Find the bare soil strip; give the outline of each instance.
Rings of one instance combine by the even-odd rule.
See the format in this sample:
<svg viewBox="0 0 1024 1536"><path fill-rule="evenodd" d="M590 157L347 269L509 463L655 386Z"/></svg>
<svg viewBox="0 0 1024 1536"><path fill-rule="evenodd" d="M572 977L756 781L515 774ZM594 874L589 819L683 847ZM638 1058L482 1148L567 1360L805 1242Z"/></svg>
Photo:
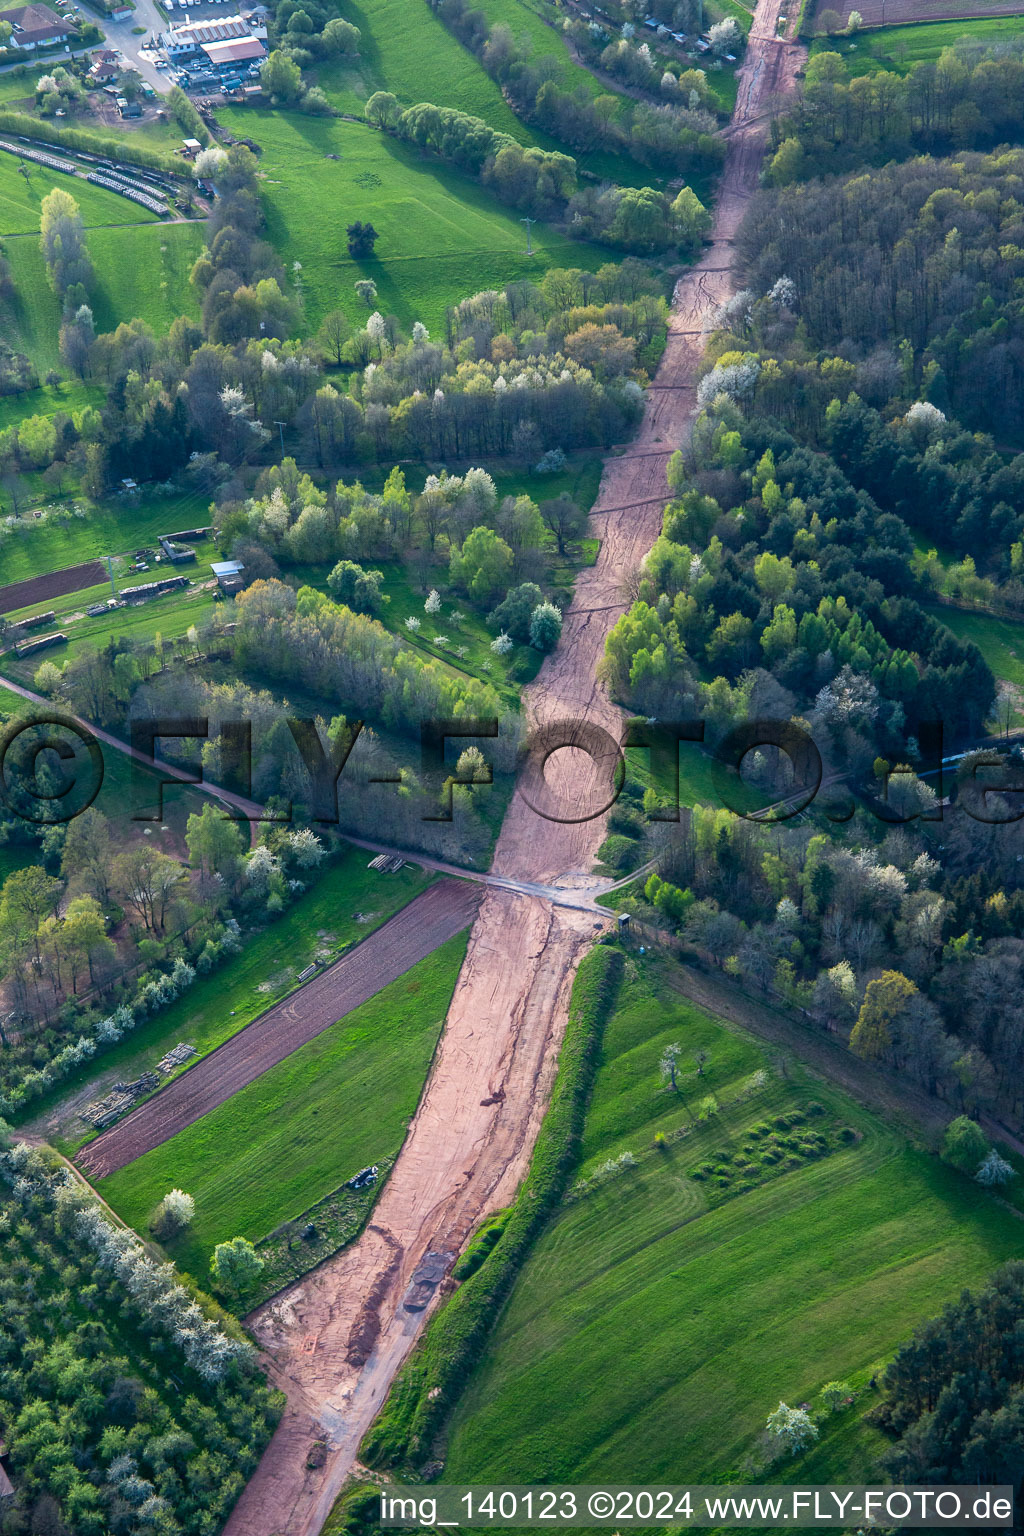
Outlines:
<svg viewBox="0 0 1024 1536"><path fill-rule="evenodd" d="M79 1152L76 1163L93 1179L112 1173L162 1143L209 1112L388 985L473 921L480 899L480 888L465 882L444 879L430 887L313 980L248 1025Z"/></svg>
<svg viewBox="0 0 1024 1536"><path fill-rule="evenodd" d="M0 587L0 614L13 612L33 604L50 600L101 584L107 577L106 568L100 560L94 560Z"/></svg>
<svg viewBox="0 0 1024 1536"><path fill-rule="evenodd" d="M844 26L851 10L856 9L862 15L864 28L945 21L964 21L978 19L1017 16L1021 14L1021 0L862 0L819 0L815 20L816 25L821 14L827 10L837 11Z"/></svg>
<svg viewBox="0 0 1024 1536"><path fill-rule="evenodd" d="M286 1391L289 1403L281 1424L225 1527L225 1536L317 1536L356 1459L360 1441L449 1279L422 1280L426 1255L443 1255L428 1273L444 1272L482 1216L510 1201L523 1176L551 1088L575 968L594 934L593 916L532 896L491 888L484 896L430 1078L405 1144L368 1226L357 1242L254 1313L249 1322L270 1359L272 1379ZM597 563L579 576L560 644L525 695L532 726L560 722L561 739L578 742L551 755L544 778L546 794L561 800L563 820L550 820L530 807L519 787L506 816L491 869L515 881L593 889L605 885L589 874L606 826L600 808L623 717L597 680L607 634L628 603L629 580L660 530L667 459L688 434L704 335L731 289L732 243L762 161L766 118L776 102L792 90L804 50L776 37L784 0L759 0L748 46L709 249L677 287L668 341L638 437L626 453L607 462L590 532L602 540ZM324 1467L312 1471L304 1465L311 1440L323 1436L331 1447ZM604 747L583 736L582 722L610 733ZM301 1342L315 1333L318 1347L304 1354Z"/></svg>

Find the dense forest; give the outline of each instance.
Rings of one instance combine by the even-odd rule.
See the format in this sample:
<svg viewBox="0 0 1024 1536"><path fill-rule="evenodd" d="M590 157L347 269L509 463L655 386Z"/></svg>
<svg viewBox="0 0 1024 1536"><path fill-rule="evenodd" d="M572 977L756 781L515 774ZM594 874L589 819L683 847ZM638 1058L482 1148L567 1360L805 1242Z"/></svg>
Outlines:
<svg viewBox="0 0 1024 1536"><path fill-rule="evenodd" d="M764 292L785 275L798 294L799 325L791 345L824 349L859 365L858 384L871 404L881 406L907 392L902 372L913 367L913 385L921 384L923 398L943 410L951 410L968 425L1013 441L1017 438L1024 352L1019 282L1024 256L1024 215L1020 198L1024 177L1024 152L1016 148L988 154L964 153L953 159L914 158L873 172L791 185L761 193L744 226L740 248L748 282L755 292Z"/></svg>

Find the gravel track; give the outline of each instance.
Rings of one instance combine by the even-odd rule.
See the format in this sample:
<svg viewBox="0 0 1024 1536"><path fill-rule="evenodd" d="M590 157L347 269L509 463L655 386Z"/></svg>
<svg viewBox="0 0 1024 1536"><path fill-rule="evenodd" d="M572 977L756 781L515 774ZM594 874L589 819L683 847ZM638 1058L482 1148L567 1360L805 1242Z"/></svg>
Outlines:
<svg viewBox="0 0 1024 1536"><path fill-rule="evenodd" d="M249 1024L84 1148L75 1160L91 1179L103 1177L126 1165L196 1121L388 985L473 921L480 899L479 887L447 878L431 886L314 979Z"/></svg>

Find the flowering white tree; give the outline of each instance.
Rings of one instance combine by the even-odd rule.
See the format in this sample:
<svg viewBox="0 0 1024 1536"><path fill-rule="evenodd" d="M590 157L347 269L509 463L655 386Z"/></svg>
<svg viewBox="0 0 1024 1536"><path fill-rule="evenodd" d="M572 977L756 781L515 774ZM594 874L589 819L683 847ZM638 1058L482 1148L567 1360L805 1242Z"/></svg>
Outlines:
<svg viewBox="0 0 1024 1536"><path fill-rule="evenodd" d="M417 617L411 616L405 619L405 625L408 630L414 633L420 629L422 621Z"/></svg>
<svg viewBox="0 0 1024 1536"><path fill-rule="evenodd" d="M215 180L227 163L228 159L226 151L217 145L202 150L196 157L194 164L194 170L196 178L202 180L206 179Z"/></svg>
<svg viewBox="0 0 1024 1536"><path fill-rule="evenodd" d="M788 1454L796 1454L818 1438L819 1432L817 1427L804 1409L791 1407L781 1400L777 1408L768 1417L766 1426L770 1434L774 1436L781 1450Z"/></svg>
<svg viewBox="0 0 1024 1536"><path fill-rule="evenodd" d="M412 334L413 343L420 346L429 340L429 332L426 326L420 320L413 323Z"/></svg>
<svg viewBox="0 0 1024 1536"><path fill-rule="evenodd" d="M169 1237L182 1230L190 1224L195 1214L195 1201L193 1197L180 1189L174 1188L167 1193L157 1207L150 1223L153 1231L160 1237Z"/></svg>
<svg viewBox="0 0 1024 1536"><path fill-rule="evenodd" d="M710 405L721 393L736 402L748 399L752 396L760 373L760 363L755 357L736 364L718 365L702 378L698 386L697 396L699 405Z"/></svg>
<svg viewBox="0 0 1024 1536"><path fill-rule="evenodd" d="M774 309L787 309L792 310L795 306L797 298L797 291L795 283L787 276L781 276L768 292L767 299Z"/></svg>
<svg viewBox="0 0 1024 1536"><path fill-rule="evenodd" d="M460 755L457 761L456 770L457 776L464 781L476 783L491 783L491 770L484 757L480 748L474 745L465 749Z"/></svg>
<svg viewBox="0 0 1024 1536"><path fill-rule="evenodd" d="M738 23L734 17L728 17L712 25L708 32L707 37L712 52L719 56L734 52L743 44L743 34Z"/></svg>
<svg viewBox="0 0 1024 1536"><path fill-rule="evenodd" d="M325 855L324 847L316 836L310 829L290 832L285 839L293 858L300 868L315 868L321 863Z"/></svg>
<svg viewBox="0 0 1024 1536"><path fill-rule="evenodd" d="M1002 1186L1016 1176L1014 1168L992 1148L978 1169L975 1176L976 1181L983 1186L990 1187Z"/></svg>
<svg viewBox="0 0 1024 1536"><path fill-rule="evenodd" d="M502 631L491 644L490 648L493 653L500 656L506 655L514 648L514 642L511 636Z"/></svg>
<svg viewBox="0 0 1024 1536"><path fill-rule="evenodd" d="M40 1151L18 1142L8 1151L0 1153L0 1168L11 1184L15 1198L22 1204L41 1199L56 1211L59 1222L67 1222L76 1237L95 1254L101 1268L109 1270L125 1290L125 1304L130 1304L141 1318L166 1332L182 1351L189 1365L207 1382L222 1380L233 1360L253 1358L252 1346L228 1339L176 1279L172 1264L156 1264L148 1257L140 1240L130 1231L113 1227L95 1200L66 1169L51 1169ZM138 1476L133 1466L121 1465L118 1480ZM148 1498L154 1490L148 1484L142 1495Z"/></svg>
<svg viewBox="0 0 1024 1536"><path fill-rule="evenodd" d="M266 894L269 889L272 876L278 869L278 862L271 850L264 845L259 845L250 853L245 861L244 867L247 880L258 894Z"/></svg>
<svg viewBox="0 0 1024 1536"><path fill-rule="evenodd" d="M437 589L431 589L424 603L424 608L427 614L432 615L438 614L441 610L442 604L440 595Z"/></svg>

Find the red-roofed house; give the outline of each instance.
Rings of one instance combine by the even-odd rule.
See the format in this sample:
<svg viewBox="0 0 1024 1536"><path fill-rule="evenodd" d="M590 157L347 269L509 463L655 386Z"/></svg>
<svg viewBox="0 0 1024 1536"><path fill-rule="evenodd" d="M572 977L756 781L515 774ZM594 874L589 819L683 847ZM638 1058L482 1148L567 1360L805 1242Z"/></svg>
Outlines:
<svg viewBox="0 0 1024 1536"><path fill-rule="evenodd" d="M37 3L0 10L0 20L10 23L12 31L8 47L30 51L35 48L63 42L74 32L74 28L46 5Z"/></svg>

